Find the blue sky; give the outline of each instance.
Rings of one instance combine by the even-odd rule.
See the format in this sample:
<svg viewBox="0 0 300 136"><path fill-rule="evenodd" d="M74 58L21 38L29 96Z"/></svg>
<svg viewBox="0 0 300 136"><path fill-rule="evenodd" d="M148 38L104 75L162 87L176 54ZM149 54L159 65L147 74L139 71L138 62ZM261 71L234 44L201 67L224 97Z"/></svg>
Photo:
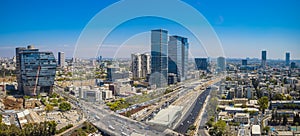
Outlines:
<svg viewBox="0 0 300 136"><path fill-rule="evenodd" d="M283 59L285 51L290 51L292 59L300 59L300 0L242 0L183 0L188 4L195 8L205 17L215 30L222 44L226 56L240 58L252 57L260 58L260 50L268 50L268 58L277 59ZM87 1L55 0L47 0L43 1L37 0L20 1L14 0L1 0L0 5L0 56L11 57L14 55L14 48L18 46L25 46L31 43L42 50L49 50L55 53L58 51L64 51L68 57L72 56L78 38L81 32L89 21L99 12L104 8L116 2L115 0L91 0ZM139 32L145 29L145 22L152 27L167 27L170 34L178 34L190 38L190 44L198 44L188 32L175 22L162 19L152 18L144 18L127 22L118 27L105 41L106 44L119 44L122 39L127 38L135 32ZM147 38L148 34L143 34L135 37L128 41L128 44L143 44L143 47L149 48L149 41L140 39ZM119 57L124 57L128 55L130 51L126 52ZM194 53L194 56L203 56L203 53Z"/></svg>

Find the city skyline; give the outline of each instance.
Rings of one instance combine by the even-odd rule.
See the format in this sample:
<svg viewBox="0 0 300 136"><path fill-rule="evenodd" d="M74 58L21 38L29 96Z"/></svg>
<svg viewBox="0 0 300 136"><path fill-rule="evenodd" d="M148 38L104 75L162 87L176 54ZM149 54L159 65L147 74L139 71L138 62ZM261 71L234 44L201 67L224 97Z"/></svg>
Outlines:
<svg viewBox="0 0 300 136"><path fill-rule="evenodd" d="M31 0L27 1L0 1L0 135L72 135L153 136L157 135L176 136L186 135L201 136L233 136L294 135L299 134L300 114L300 37L300 0L248 0L244 1L236 0L225 1L215 0L106 0L74 1L68 0L60 1L56 0L48 1Z"/></svg>
<svg viewBox="0 0 300 136"><path fill-rule="evenodd" d="M186 0L184 3L188 4L200 12L208 21L212 25L222 44L226 58L260 58L260 50L268 50L268 58L273 59L285 59L285 52L291 52L291 60L300 59L299 39L300 35L299 18L298 6L300 2L295 0L287 2L279 1L254 1L248 2L230 1L230 2ZM14 48L20 46L34 45L42 50L53 51L56 56L58 51L65 52L67 58L72 57L77 39L87 23L101 10L118 1L104 1L100 2L94 1L95 3L72 2L67 1L63 2L53 1L44 3L37 1L16 3L7 1L2 3L0 17L4 20L0 24L0 43L1 57L12 57L14 52ZM124 43L127 48L133 47L150 49L150 42L149 33L143 33L136 38L131 36L142 32L149 31L153 28L163 28L173 32L170 34L180 33L185 37L189 38L192 51L196 50L201 52L202 48L195 48L194 46L199 44L191 34L174 21L148 17L150 18L139 18L131 20L122 24L108 36L104 43L107 46L121 45L125 38L133 38L128 42ZM124 53L120 53L119 57L126 57L130 58L131 50ZM191 52L196 57L208 57L203 53ZM284 10L278 11L279 6ZM254 11L250 9L258 9ZM103 54L104 58L107 55ZM148 24L148 26L143 25Z"/></svg>

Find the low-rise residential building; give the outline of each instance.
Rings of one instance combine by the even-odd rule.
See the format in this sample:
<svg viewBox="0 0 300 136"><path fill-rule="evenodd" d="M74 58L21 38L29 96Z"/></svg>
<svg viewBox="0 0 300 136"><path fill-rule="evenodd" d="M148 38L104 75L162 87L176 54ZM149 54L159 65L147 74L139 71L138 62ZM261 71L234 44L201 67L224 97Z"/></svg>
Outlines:
<svg viewBox="0 0 300 136"><path fill-rule="evenodd" d="M252 131L252 136L261 136L261 130L259 125L254 125L252 126L252 130L251 133Z"/></svg>
<svg viewBox="0 0 300 136"><path fill-rule="evenodd" d="M30 111L26 109L26 110L23 111L16 114L20 125L21 125L21 127L26 124L29 123L38 123L42 121L43 120L39 117L41 116L38 116L36 112L32 111Z"/></svg>
<svg viewBox="0 0 300 136"><path fill-rule="evenodd" d="M276 134L276 136L294 136L293 132L291 131L277 131Z"/></svg>
<svg viewBox="0 0 300 136"><path fill-rule="evenodd" d="M112 91L110 90L102 90L102 99L105 100L112 99L113 97Z"/></svg>
<svg viewBox="0 0 300 136"><path fill-rule="evenodd" d="M87 89L89 90L82 89L81 91L80 89L80 94L81 92L83 97L81 98L89 102L98 102L102 100L102 94L100 90L98 89Z"/></svg>
<svg viewBox="0 0 300 136"><path fill-rule="evenodd" d="M234 121L233 120L232 116L231 116L227 113L229 112L225 112L221 111L218 115L218 119L221 120L228 122Z"/></svg>
<svg viewBox="0 0 300 136"><path fill-rule="evenodd" d="M300 106L300 101L297 101L291 100L289 101L271 101L270 106L271 109L275 109L276 107L276 109L280 108L284 108L284 106L292 105L296 106Z"/></svg>
<svg viewBox="0 0 300 136"><path fill-rule="evenodd" d="M234 122L238 122L242 124L248 124L249 122L249 113L236 113L234 116Z"/></svg>

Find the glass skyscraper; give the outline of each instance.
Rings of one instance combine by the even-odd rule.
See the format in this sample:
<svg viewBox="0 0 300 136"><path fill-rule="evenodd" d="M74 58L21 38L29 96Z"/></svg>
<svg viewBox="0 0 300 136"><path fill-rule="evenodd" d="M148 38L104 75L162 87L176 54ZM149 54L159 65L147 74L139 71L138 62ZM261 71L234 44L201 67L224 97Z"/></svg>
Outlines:
<svg viewBox="0 0 300 136"><path fill-rule="evenodd" d="M185 80L187 75L187 71L188 55L188 51L189 47L187 38L182 37L178 36L171 36L169 37L168 48L168 73L172 73L176 74L177 78L177 79L179 82Z"/></svg>
<svg viewBox="0 0 300 136"><path fill-rule="evenodd" d="M17 68L16 66L17 74L18 86L18 90L23 92L25 94L23 95L34 96L38 95L41 93L51 93L53 88L56 70L56 66L57 66L55 58L52 52L41 52L37 49L32 46L28 46L28 48L16 48L16 56Z"/></svg>
<svg viewBox="0 0 300 136"><path fill-rule="evenodd" d="M243 59L242 62L242 66L247 66L247 59Z"/></svg>
<svg viewBox="0 0 300 136"><path fill-rule="evenodd" d="M290 64L290 53L288 52L286 52L286 66L289 66Z"/></svg>
<svg viewBox="0 0 300 136"><path fill-rule="evenodd" d="M265 51L262 51L262 63L261 61L262 65L261 63L262 67L265 67L266 65L267 55L267 51L263 50Z"/></svg>
<svg viewBox="0 0 300 136"><path fill-rule="evenodd" d="M58 65L61 67L65 67L65 56L64 52L58 52Z"/></svg>
<svg viewBox="0 0 300 136"><path fill-rule="evenodd" d="M168 31L160 29L156 29L158 30L152 30L151 33L151 70L150 81L150 85L156 85L157 89L158 88L166 87L168 78L167 79L168 71Z"/></svg>
<svg viewBox="0 0 300 136"><path fill-rule="evenodd" d="M196 69L199 70L203 70L207 71L208 69L208 59L206 58L195 58Z"/></svg>
<svg viewBox="0 0 300 136"><path fill-rule="evenodd" d="M217 60L217 68L218 70L216 71L221 72L226 71L226 61L224 57L218 57Z"/></svg>

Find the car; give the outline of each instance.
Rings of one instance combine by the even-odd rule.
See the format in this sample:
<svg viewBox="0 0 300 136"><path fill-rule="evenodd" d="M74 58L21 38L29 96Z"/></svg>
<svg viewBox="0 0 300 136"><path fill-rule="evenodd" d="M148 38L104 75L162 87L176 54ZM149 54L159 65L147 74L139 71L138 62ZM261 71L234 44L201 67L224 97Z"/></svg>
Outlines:
<svg viewBox="0 0 300 136"><path fill-rule="evenodd" d="M110 125L109 124L109 129L114 130L116 129Z"/></svg>
<svg viewBox="0 0 300 136"><path fill-rule="evenodd" d="M121 135L124 136L130 136L124 132L122 132Z"/></svg>

